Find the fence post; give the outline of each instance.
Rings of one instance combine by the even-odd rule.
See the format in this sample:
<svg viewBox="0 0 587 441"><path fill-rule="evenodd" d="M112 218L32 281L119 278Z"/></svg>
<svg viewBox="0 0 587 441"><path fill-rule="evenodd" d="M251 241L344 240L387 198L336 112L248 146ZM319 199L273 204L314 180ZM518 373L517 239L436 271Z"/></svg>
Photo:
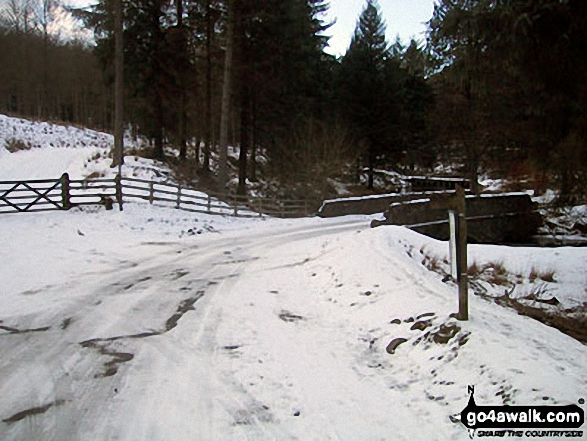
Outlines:
<svg viewBox="0 0 587 441"><path fill-rule="evenodd" d="M123 212L123 196L122 183L122 179L121 174L117 174L114 180L115 180L116 194L116 198L119 206L119 210Z"/></svg>
<svg viewBox="0 0 587 441"><path fill-rule="evenodd" d="M178 209L180 208L181 198L181 188L182 187L178 186L177 198L176 205L176 209Z"/></svg>
<svg viewBox="0 0 587 441"><path fill-rule="evenodd" d="M234 216L237 217L238 205L238 196L236 196L233 198L234 208Z"/></svg>
<svg viewBox="0 0 587 441"><path fill-rule="evenodd" d="M209 193L207 196L207 212L210 213L211 213L211 197Z"/></svg>
<svg viewBox="0 0 587 441"><path fill-rule="evenodd" d="M150 181L149 184L149 202L152 206L154 199L154 185L153 181Z"/></svg>
<svg viewBox="0 0 587 441"><path fill-rule="evenodd" d="M68 211L71 207L70 194L70 181L68 173L63 173L60 179L61 183L62 195L62 200L63 208Z"/></svg>

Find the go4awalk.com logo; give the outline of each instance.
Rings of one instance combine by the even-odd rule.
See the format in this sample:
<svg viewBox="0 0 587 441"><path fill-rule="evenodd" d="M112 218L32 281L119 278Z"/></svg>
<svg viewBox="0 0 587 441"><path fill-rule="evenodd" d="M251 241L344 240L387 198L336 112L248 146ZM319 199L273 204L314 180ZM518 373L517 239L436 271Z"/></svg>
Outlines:
<svg viewBox="0 0 587 441"><path fill-rule="evenodd" d="M556 438L583 438L585 432L579 429L583 426L585 419L584 410L576 404L556 406L552 405L544 406L480 406L476 404L474 396L474 386L469 386L468 391L470 395L468 404L461 413L461 421L469 430L469 434L471 438L475 436L481 437ZM579 404L585 404L584 399L580 399Z"/></svg>

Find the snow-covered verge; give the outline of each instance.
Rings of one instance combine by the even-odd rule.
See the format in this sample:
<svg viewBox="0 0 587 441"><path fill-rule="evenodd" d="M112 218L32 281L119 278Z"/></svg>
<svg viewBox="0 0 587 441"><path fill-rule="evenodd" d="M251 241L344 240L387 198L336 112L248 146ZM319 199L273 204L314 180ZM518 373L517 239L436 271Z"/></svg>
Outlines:
<svg viewBox="0 0 587 441"><path fill-rule="evenodd" d="M587 253L584 248L572 247L547 248L529 247L518 247L469 244L468 249L468 275L471 294L493 301L501 306L511 308L524 315L531 317L556 328L587 344L587 276L584 270L587 266ZM423 238L405 245L407 252L417 261L434 273L438 274L438 278L451 285L456 286L450 275L450 267L446 243Z"/></svg>
<svg viewBox="0 0 587 441"><path fill-rule="evenodd" d="M127 204L123 212L102 209L1 216L0 228L5 237L0 253L0 352L0 440L57 439L183 440L206 439L427 440L468 439L466 428L458 421L461 410L468 404L467 385L475 385L477 404L571 404L584 397L587 390L587 347L559 331L478 296L470 296L470 321L459 322L449 317L457 308L456 289L414 257L445 252L448 246L401 227L368 228L369 218L270 220L196 216L143 204ZM559 250L471 246L471 259L481 262L499 260L511 271L526 274L531 268L554 269L559 299L569 305L585 301L585 249L563 248ZM393 341L404 341L390 353L385 349Z"/></svg>

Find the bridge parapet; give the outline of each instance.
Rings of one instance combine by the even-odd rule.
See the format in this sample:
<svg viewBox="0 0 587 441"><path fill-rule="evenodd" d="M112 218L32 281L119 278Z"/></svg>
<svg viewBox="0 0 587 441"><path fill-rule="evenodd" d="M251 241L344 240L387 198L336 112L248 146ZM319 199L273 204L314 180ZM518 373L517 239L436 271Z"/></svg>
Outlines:
<svg viewBox="0 0 587 441"><path fill-rule="evenodd" d="M528 194L518 193L508 194L483 195L477 196L469 194L466 198L466 213L468 228L468 241L479 243L529 243L541 224L541 217L536 211L535 206ZM449 228L446 210L431 208L430 198L421 198L409 201L392 203L384 214L385 220L371 222L373 227L386 224L407 226L419 232L440 240L447 240L449 236Z"/></svg>
<svg viewBox="0 0 587 441"><path fill-rule="evenodd" d="M385 212L393 203L401 203L413 200L433 197L435 195L446 194L446 190L440 190L438 191L428 191L404 193L394 193L357 197L353 197L334 199L324 201L318 212L318 216L323 217L333 217L356 214L361 214L370 215Z"/></svg>

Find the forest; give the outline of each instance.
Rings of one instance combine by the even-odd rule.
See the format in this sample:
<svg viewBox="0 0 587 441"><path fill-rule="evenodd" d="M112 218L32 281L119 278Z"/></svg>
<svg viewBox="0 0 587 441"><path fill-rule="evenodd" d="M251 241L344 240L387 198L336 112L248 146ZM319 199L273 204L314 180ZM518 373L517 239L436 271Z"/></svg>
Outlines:
<svg viewBox="0 0 587 441"><path fill-rule="evenodd" d="M50 31L56 11L64 8L55 0L5 0L0 15L0 112L18 116L61 121L113 132L114 121L115 45L115 5L121 1L124 72L124 125L135 135L150 141L149 156L177 166L188 180L245 194L262 177L267 190L294 196L324 197L336 193L332 183L344 176L357 182L357 193L377 192L375 177L378 169L420 174L449 172L470 178L475 185L482 174L522 182L536 190L556 189L560 200L568 204L584 200L587 193L587 3L582 0L437 0L428 28L426 41L388 42L377 0L366 0L347 52L339 58L326 53L330 23L325 18L328 2L321 0L101 0L94 6L68 11L94 35L91 39L62 38ZM227 157L226 145L237 147L238 158ZM235 180L228 179L227 167L235 172Z"/></svg>

